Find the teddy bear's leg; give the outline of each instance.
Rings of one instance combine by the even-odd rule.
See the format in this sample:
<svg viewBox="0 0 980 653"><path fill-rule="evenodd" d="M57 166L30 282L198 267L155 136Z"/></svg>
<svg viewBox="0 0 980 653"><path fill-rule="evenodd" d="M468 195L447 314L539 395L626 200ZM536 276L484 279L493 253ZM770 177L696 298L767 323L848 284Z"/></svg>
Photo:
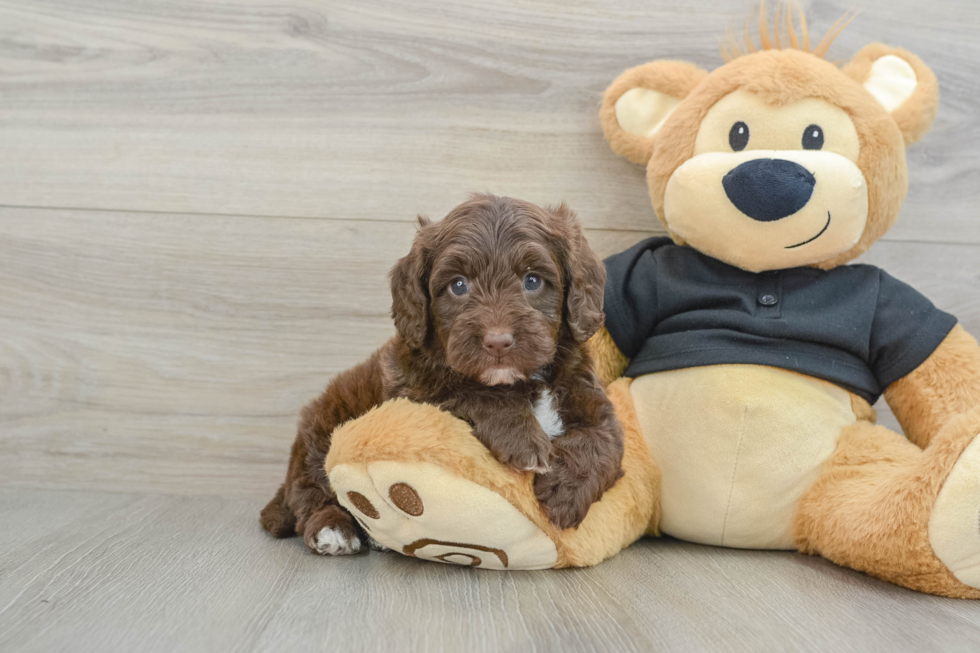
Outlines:
<svg viewBox="0 0 980 653"><path fill-rule="evenodd" d="M560 530L550 523L534 495L532 474L502 466L473 435L468 424L435 407L397 398L336 429L325 467L339 500L375 541L405 555L436 561L493 569L529 569L593 565L610 556L648 532L655 532L659 519L659 476L633 414L627 379L610 386L609 393L626 431L624 474L591 509L578 529Z"/></svg>
<svg viewBox="0 0 980 653"><path fill-rule="evenodd" d="M472 434L468 424L432 406L399 399L388 402L336 429L325 464L330 482L339 499L373 540L404 555L442 562L493 569L538 569L562 565L562 548L534 498L531 475L501 466Z"/></svg>
<svg viewBox="0 0 980 653"><path fill-rule="evenodd" d="M794 537L801 552L822 555L832 561L922 592L961 598L980 598L980 450L980 408L949 420L924 449L885 427L862 420L844 429L836 449L812 487L801 498L794 521Z"/></svg>

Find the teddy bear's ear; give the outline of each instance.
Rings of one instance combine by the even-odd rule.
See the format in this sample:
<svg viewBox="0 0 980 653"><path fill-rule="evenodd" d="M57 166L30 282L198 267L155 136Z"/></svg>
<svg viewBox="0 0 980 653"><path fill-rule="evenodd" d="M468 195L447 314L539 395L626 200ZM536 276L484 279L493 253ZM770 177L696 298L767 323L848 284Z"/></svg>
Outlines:
<svg viewBox="0 0 980 653"><path fill-rule="evenodd" d="M904 50L875 43L862 48L844 68L845 73L860 83L896 121L907 145L917 141L929 131L937 112L939 99L938 83L934 74L918 57Z"/></svg>
<svg viewBox="0 0 980 653"><path fill-rule="evenodd" d="M645 164L651 158L657 132L676 105L706 76L707 72L690 63L679 61L658 60L625 71L605 90L600 116L605 137L614 151L635 163Z"/></svg>

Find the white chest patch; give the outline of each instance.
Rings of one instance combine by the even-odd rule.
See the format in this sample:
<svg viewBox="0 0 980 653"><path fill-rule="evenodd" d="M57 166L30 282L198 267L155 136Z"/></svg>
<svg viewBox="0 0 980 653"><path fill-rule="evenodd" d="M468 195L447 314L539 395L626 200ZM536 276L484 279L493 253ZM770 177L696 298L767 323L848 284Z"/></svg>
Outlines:
<svg viewBox="0 0 980 653"><path fill-rule="evenodd" d="M558 413L555 409L551 392L547 389L544 389L539 397L533 404L533 411L535 416L545 433L552 439L560 436L564 434L564 425Z"/></svg>

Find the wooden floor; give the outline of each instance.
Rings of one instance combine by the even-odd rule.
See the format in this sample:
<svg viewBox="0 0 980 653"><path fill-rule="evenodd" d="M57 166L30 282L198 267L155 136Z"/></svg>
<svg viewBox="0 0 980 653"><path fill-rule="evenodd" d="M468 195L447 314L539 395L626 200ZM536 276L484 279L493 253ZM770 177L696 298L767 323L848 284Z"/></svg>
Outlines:
<svg viewBox="0 0 980 653"><path fill-rule="evenodd" d="M0 0L0 651L107 651L334 650L339 651L980 650L980 605L919 595L797 554L725 550L665 540L642 541L594 570L494 573L424 563L388 553L327 560L308 554L297 540L273 541L258 529L256 514L281 479L298 409L338 371L362 359L391 333L385 272L409 247L416 212L439 217L473 190L489 190L544 203L566 200L579 211L595 249L606 256L657 230L640 169L614 156L603 141L596 116L600 93L621 69L658 57L690 59L707 68L718 66L717 39L749 14L752 2L625 0L394 0ZM944 98L934 131L909 153L911 189L898 224L864 259L909 282L980 335L980 3L864 0L864 13L838 38L830 57L843 59L874 39L906 47L923 57L938 74ZM851 4L832 0L805 3L813 30L826 29Z"/></svg>

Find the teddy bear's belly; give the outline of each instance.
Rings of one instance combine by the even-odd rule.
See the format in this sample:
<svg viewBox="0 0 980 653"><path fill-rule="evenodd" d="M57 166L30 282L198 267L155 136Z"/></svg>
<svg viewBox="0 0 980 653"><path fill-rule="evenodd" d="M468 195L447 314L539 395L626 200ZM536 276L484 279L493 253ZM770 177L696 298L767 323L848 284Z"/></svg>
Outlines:
<svg viewBox="0 0 980 653"><path fill-rule="evenodd" d="M719 365L663 372L639 377L632 383L631 390L639 422L662 474L662 532L689 541L733 547L793 549L792 522L798 499L817 477L819 467L833 452L842 428L856 421L849 393L835 385L799 374L770 367L747 365Z"/></svg>

